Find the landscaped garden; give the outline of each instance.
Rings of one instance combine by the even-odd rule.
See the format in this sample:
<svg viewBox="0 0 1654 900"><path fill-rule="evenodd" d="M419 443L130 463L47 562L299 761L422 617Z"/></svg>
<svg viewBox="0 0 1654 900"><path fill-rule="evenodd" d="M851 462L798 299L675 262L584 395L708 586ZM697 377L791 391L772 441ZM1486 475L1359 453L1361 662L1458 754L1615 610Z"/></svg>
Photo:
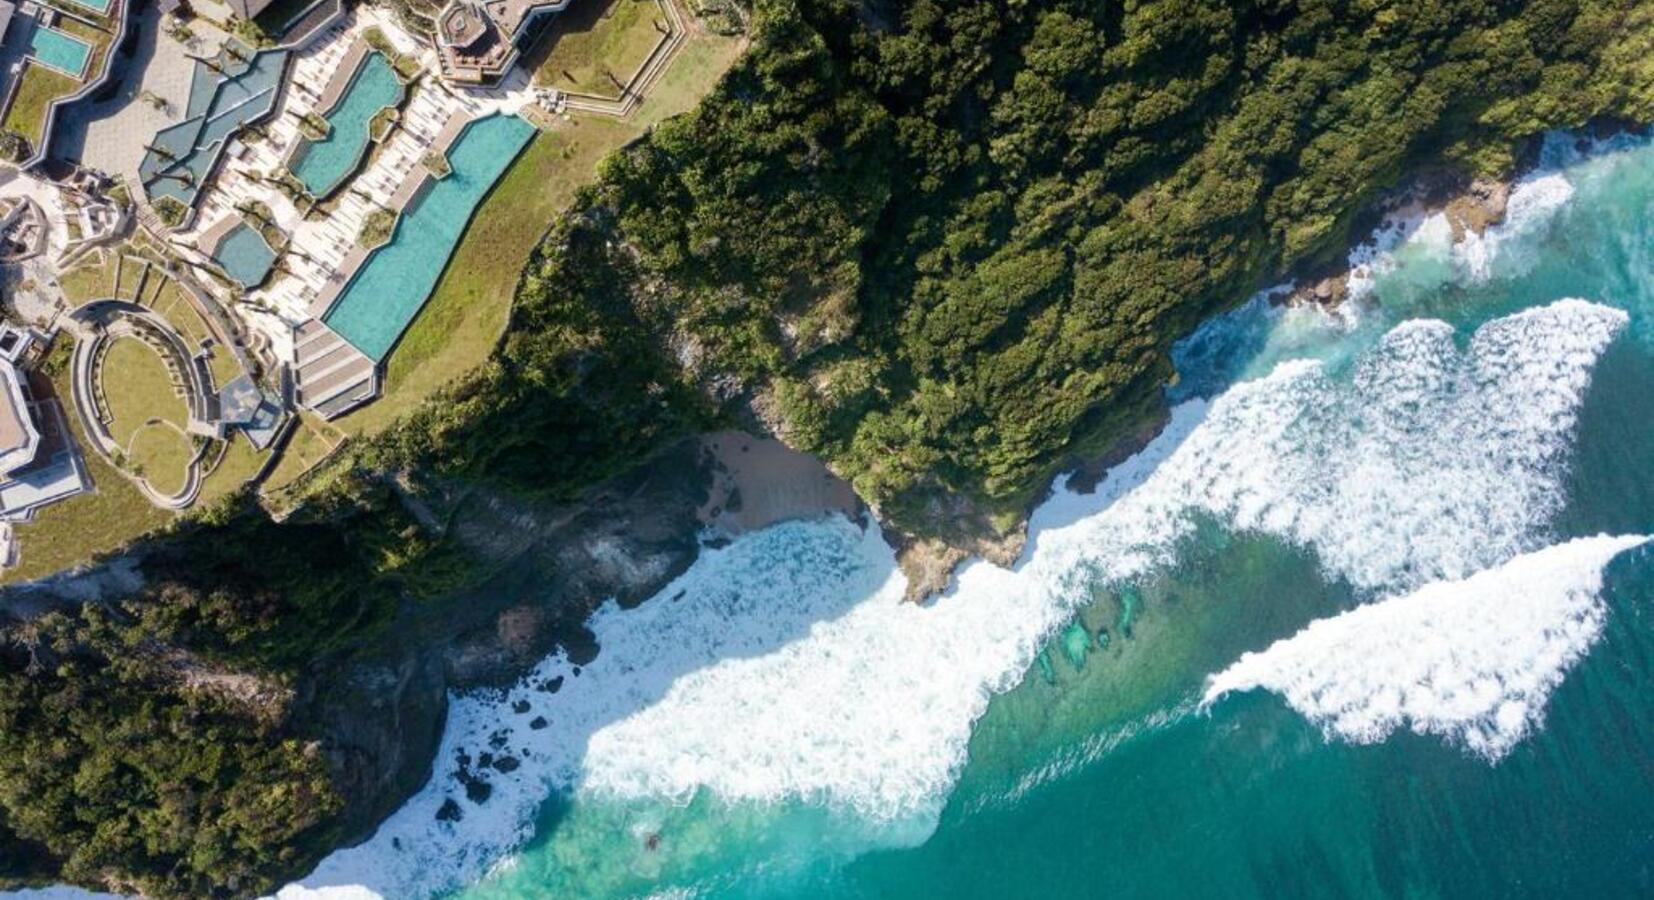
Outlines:
<svg viewBox="0 0 1654 900"><path fill-rule="evenodd" d="M24 66L15 96L0 126L24 138L37 149L41 140L47 106L50 102L73 92L81 83L76 79L43 66L30 63Z"/></svg>
<svg viewBox="0 0 1654 900"><path fill-rule="evenodd" d="M537 84L571 92L616 98L655 48L669 33L670 25L657 0L610 0L606 2L576 3L557 16L529 58Z"/></svg>
<svg viewBox="0 0 1654 900"><path fill-rule="evenodd" d="M183 490L194 448L187 433L188 409L177 382L181 373L173 373L159 351L135 337L122 337L110 342L97 377L108 418L106 430L123 450L123 464L129 472L143 479L153 490L166 496Z"/></svg>
<svg viewBox="0 0 1654 900"><path fill-rule="evenodd" d="M115 250L98 251L102 254L59 276L59 284L72 308L91 301L111 298L131 301L149 308L164 319L181 335L192 349L214 337L212 330L184 293L185 289L161 270L153 249L138 240ZM215 387L222 387L242 373L231 351L220 344L212 348L208 364ZM146 273L144 264L146 260L150 263Z"/></svg>

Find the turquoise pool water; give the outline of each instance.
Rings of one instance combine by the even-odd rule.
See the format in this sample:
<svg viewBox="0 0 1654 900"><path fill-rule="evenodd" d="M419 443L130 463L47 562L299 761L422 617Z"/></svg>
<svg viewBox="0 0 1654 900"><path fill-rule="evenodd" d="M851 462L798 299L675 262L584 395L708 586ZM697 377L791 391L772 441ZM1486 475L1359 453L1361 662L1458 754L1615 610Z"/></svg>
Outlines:
<svg viewBox="0 0 1654 900"><path fill-rule="evenodd" d="M261 283L272 267L276 254L256 229L242 222L232 229L218 245L214 258L234 279L249 288Z"/></svg>
<svg viewBox="0 0 1654 900"><path fill-rule="evenodd" d="M482 197L512 162L534 133L534 127L518 117L498 115L472 122L448 150L451 175L428 186L401 217L389 243L375 251L361 267L322 320L371 359L382 360L426 301Z"/></svg>
<svg viewBox="0 0 1654 900"><path fill-rule="evenodd" d="M111 0L70 0L76 5L91 9L103 14L107 14L111 4Z"/></svg>
<svg viewBox="0 0 1654 900"><path fill-rule="evenodd" d="M403 87L388 59L382 53L372 52L364 58L340 100L326 117L330 125L328 136L320 141L305 143L292 170L311 195L320 198L332 193L358 165L368 144L370 120L380 111L397 103L403 92Z"/></svg>
<svg viewBox="0 0 1654 900"><path fill-rule="evenodd" d="M91 50L89 44L64 32L49 27L41 26L34 29L31 39L30 55L37 61L47 66L77 78L84 74Z"/></svg>

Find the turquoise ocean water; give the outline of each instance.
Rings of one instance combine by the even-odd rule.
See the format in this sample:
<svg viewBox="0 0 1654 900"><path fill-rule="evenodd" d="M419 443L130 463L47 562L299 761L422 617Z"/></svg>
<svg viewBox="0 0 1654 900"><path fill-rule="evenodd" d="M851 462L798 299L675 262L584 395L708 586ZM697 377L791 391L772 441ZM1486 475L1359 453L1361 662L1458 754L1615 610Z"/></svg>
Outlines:
<svg viewBox="0 0 1654 900"><path fill-rule="evenodd" d="M502 696L457 698L433 782L364 846L338 853L288 894L466 897L1374 897L1651 896L1654 883L1654 552L1639 542L1654 531L1654 145L1630 137L1589 149L1559 136L1548 144L1545 167L1517 188L1508 224L1456 245L1440 217L1402 221L1357 255L1360 301L1338 316L1251 302L1183 343L1168 432L1088 496L1058 489L1035 516L1032 546L1015 570L967 566L951 593L922 607L899 603L901 581L876 530L840 520L775 526L708 553L680 580L634 612L601 611L592 624L605 650L585 668L556 657Z"/></svg>

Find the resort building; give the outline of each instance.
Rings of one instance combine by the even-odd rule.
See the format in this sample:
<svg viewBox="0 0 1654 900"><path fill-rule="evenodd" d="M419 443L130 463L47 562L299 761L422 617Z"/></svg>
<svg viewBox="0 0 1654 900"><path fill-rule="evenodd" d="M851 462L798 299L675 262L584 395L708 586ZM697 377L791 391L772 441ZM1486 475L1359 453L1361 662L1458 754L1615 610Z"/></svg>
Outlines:
<svg viewBox="0 0 1654 900"><path fill-rule="evenodd" d="M436 40L443 78L455 84L480 85L492 84L504 76L516 62L520 51L531 42L535 26L544 16L565 10L570 0L451 0L438 14Z"/></svg>
<svg viewBox="0 0 1654 900"><path fill-rule="evenodd" d="M22 374L10 361L0 362L0 476L6 476L31 464L39 448L41 435L32 418Z"/></svg>
<svg viewBox="0 0 1654 900"><path fill-rule="evenodd" d="M7 152L26 169L45 160L60 109L90 96L109 79L111 71L110 59L126 34L129 0L65 0L60 6L28 1L0 0L0 131L5 133Z"/></svg>
<svg viewBox="0 0 1654 900"><path fill-rule="evenodd" d="M45 336L34 330L0 323L0 522L6 523L30 520L39 508L86 491L89 482L68 431L61 408L55 399L34 401L23 363L40 355L46 343Z"/></svg>
<svg viewBox="0 0 1654 900"><path fill-rule="evenodd" d="M272 4L275 0L224 0L225 5L237 16L244 20L251 21Z"/></svg>

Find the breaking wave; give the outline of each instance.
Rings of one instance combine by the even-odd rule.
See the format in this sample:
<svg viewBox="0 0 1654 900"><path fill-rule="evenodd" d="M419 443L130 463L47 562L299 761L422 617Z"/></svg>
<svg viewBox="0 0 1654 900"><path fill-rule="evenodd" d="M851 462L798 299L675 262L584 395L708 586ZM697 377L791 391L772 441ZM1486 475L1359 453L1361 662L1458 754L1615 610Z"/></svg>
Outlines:
<svg viewBox="0 0 1654 900"><path fill-rule="evenodd" d="M1176 409L1167 435L1188 435L1144 479L1100 514L1080 520L1086 502L1057 498L1035 522L1076 501L1073 529L1036 536L1034 568L1070 576L1104 567L1109 578L1131 577L1166 559L1173 545L1194 527L1190 512L1206 513L1238 529L1264 532L1315 550L1328 574L1363 590L1400 589L1469 574L1534 546L1563 502L1562 481L1573 428L1595 361L1628 320L1623 312L1583 301L1565 300L1489 322L1459 351L1449 325L1420 319L1395 327L1358 361L1350 378L1338 378L1318 361L1288 361L1264 378L1238 385L1207 405L1194 400Z"/></svg>
<svg viewBox="0 0 1654 900"><path fill-rule="evenodd" d="M950 594L924 606L901 601L904 583L877 528L835 519L775 526L706 553L685 575L636 610L602 609L590 623L604 651L584 669L554 655L508 693L455 697L433 779L364 845L335 853L288 898L319 890L423 896L475 880L531 835L537 809L554 792L593 802L689 797L702 789L727 802L805 801L852 812L891 843L923 839L958 779L973 725L993 695L1015 685L1049 636L1103 583L1135 577L1169 561L1200 515L1315 549L1328 573L1372 592L1400 592L1495 565L1538 545L1559 505L1573 423L1596 359L1625 323L1624 313L1581 301L1561 301L1486 324L1460 349L1447 325L1422 320L1398 326L1344 374L1316 362L1291 361L1214 399L1181 403L1163 433L1085 496L1059 487L1033 517L1030 549L1016 570L976 562L963 568Z"/></svg>
<svg viewBox="0 0 1654 900"><path fill-rule="evenodd" d="M1433 583L1408 594L1377 602L1314 623L1263 651L1248 654L1209 681L1202 703L1207 706L1228 693L1261 688L1275 693L1330 735L1357 743L1378 743L1400 728L1443 737L1489 760L1498 760L1541 723L1547 698L1601 634L1606 611L1600 597L1604 567L1616 556L1647 541L1647 537L1600 537L1579 539L1533 552L1462 580Z"/></svg>

